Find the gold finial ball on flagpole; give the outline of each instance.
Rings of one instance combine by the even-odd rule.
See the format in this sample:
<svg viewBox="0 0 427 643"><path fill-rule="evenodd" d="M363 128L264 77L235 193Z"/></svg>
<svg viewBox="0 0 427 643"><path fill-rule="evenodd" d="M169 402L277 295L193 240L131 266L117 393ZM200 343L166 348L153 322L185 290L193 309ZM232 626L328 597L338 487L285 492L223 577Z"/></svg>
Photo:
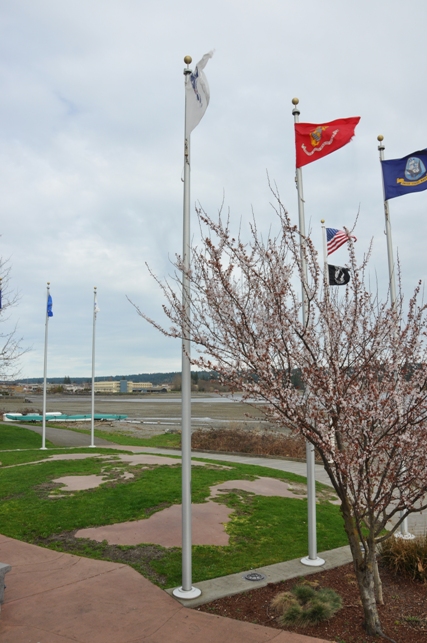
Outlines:
<svg viewBox="0 0 427 643"><path fill-rule="evenodd" d="M377 136L377 140L380 142L382 142L384 140L384 136L380 134L380 135Z"/></svg>
<svg viewBox="0 0 427 643"><path fill-rule="evenodd" d="M187 54L184 58L184 60L185 64L190 65L192 61L192 57L188 55Z"/></svg>
<svg viewBox="0 0 427 643"><path fill-rule="evenodd" d="M321 223L324 224L325 222L324 218L323 220L322 218Z"/></svg>
<svg viewBox="0 0 427 643"><path fill-rule="evenodd" d="M298 106L299 100L299 99L295 97L295 98L292 99L292 104L296 106L297 104Z"/></svg>

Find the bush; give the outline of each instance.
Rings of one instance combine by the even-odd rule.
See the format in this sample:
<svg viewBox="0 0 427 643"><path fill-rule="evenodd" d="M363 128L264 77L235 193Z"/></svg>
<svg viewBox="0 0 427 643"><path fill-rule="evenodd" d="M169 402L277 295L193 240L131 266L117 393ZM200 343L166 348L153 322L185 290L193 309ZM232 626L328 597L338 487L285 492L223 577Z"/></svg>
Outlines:
<svg viewBox="0 0 427 643"><path fill-rule="evenodd" d="M317 624L321 621L330 619L342 606L342 601L340 596L334 590L327 588L316 588L317 583L312 583L305 581L296 586L289 592L283 592L275 596L271 603L271 607L278 615L278 620L280 624L284 626L289 625L308 626Z"/></svg>
<svg viewBox="0 0 427 643"><path fill-rule="evenodd" d="M278 456L306 460L306 449L305 440L300 436L290 436L271 431L258 431L230 426L229 428L213 429L206 430L198 429L192 433L192 449L223 452L246 453L259 455Z"/></svg>
<svg viewBox="0 0 427 643"><path fill-rule="evenodd" d="M427 533L422 536L418 536L412 540L406 540L402 538L392 536L382 543L380 550L381 559L381 563L397 575L403 575L417 581L427 583Z"/></svg>

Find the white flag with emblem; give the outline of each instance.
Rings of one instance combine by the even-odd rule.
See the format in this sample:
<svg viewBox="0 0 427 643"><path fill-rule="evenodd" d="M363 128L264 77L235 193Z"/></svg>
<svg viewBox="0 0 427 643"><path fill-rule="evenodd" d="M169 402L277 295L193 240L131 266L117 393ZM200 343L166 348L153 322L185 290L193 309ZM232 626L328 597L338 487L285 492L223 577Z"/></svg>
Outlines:
<svg viewBox="0 0 427 643"><path fill-rule="evenodd" d="M203 70L209 60L213 55L214 51L210 51L209 53L205 54L196 66L194 71L191 74L189 80L186 85L186 132L188 136L194 128L198 125L206 110L210 99L210 95L208 82Z"/></svg>

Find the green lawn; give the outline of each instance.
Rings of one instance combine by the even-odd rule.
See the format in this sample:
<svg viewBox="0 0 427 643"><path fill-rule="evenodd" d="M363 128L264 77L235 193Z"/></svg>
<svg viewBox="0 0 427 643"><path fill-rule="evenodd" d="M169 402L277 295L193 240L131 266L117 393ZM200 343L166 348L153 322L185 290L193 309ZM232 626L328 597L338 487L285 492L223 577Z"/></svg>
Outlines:
<svg viewBox="0 0 427 643"><path fill-rule="evenodd" d="M147 438L141 438L119 434L95 430L95 437L102 438L106 440L119 445L160 447L165 448L179 448L181 443L181 438L180 434L162 434ZM89 431L80 431L85 433L89 433Z"/></svg>
<svg viewBox="0 0 427 643"><path fill-rule="evenodd" d="M177 586L181 581L181 550L177 548L166 549L157 545L143 544L136 547L121 547L74 538L73 532L77 529L145 518L157 511L181 501L181 470L179 462L176 466L155 466L145 469L94 457L83 460L46 461L52 453L65 453L68 449L51 449L47 451L31 448L28 443L35 438L40 442L40 436L13 425L14 437L3 431L0 449L19 443L17 447L26 451L0 451L0 532L7 536L61 550L92 557L126 562L162 587ZM193 546L193 578L195 582L307 555L307 500L257 496L244 492L231 492L216 500L234 509L226 529L230 537L229 546ZM256 476L267 476L295 482L305 482L304 478L264 467L227 463L228 469L217 467L209 460L209 466L192 468L192 499L194 503L205 502L213 485L232 479L252 479ZM323 499L317 507L318 550L322 551L347 544L339 508ZM110 477L110 481L96 489L78 492L64 497L48 498L50 493L57 493L51 480L67 475L102 474ZM117 475L130 470L136 477L128 480L119 479ZM113 456L118 450L96 448L96 452ZM80 448L69 451L93 454L93 448ZM22 464L16 467L6 468L10 464ZM30 464L36 460L44 460L37 464ZM318 484L319 492L326 488Z"/></svg>
<svg viewBox="0 0 427 643"><path fill-rule="evenodd" d="M34 432L24 428L16 424L0 424L0 451L11 449L26 449L41 448L42 440L41 436ZM46 439L46 446L52 447L54 445Z"/></svg>
<svg viewBox="0 0 427 643"><path fill-rule="evenodd" d="M153 436L149 438L141 438L112 432L102 431L95 429L94 434L96 438L101 438L119 445L140 446L147 446L167 448L180 447L181 439L180 434L166 433ZM51 428L70 430L83 434L90 435L90 429L75 428L70 429L69 425L65 426L61 423L56 423L49 421L48 426ZM41 423L34 423L34 426L41 426Z"/></svg>

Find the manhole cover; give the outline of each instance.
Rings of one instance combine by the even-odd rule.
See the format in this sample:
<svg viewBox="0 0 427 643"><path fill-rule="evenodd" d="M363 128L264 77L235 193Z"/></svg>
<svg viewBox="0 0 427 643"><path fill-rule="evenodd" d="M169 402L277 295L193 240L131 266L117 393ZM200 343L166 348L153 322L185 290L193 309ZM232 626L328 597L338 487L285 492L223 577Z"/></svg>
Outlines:
<svg viewBox="0 0 427 643"><path fill-rule="evenodd" d="M255 572L251 572L243 576L244 579L251 581L261 581L265 579L265 576L262 574Z"/></svg>

